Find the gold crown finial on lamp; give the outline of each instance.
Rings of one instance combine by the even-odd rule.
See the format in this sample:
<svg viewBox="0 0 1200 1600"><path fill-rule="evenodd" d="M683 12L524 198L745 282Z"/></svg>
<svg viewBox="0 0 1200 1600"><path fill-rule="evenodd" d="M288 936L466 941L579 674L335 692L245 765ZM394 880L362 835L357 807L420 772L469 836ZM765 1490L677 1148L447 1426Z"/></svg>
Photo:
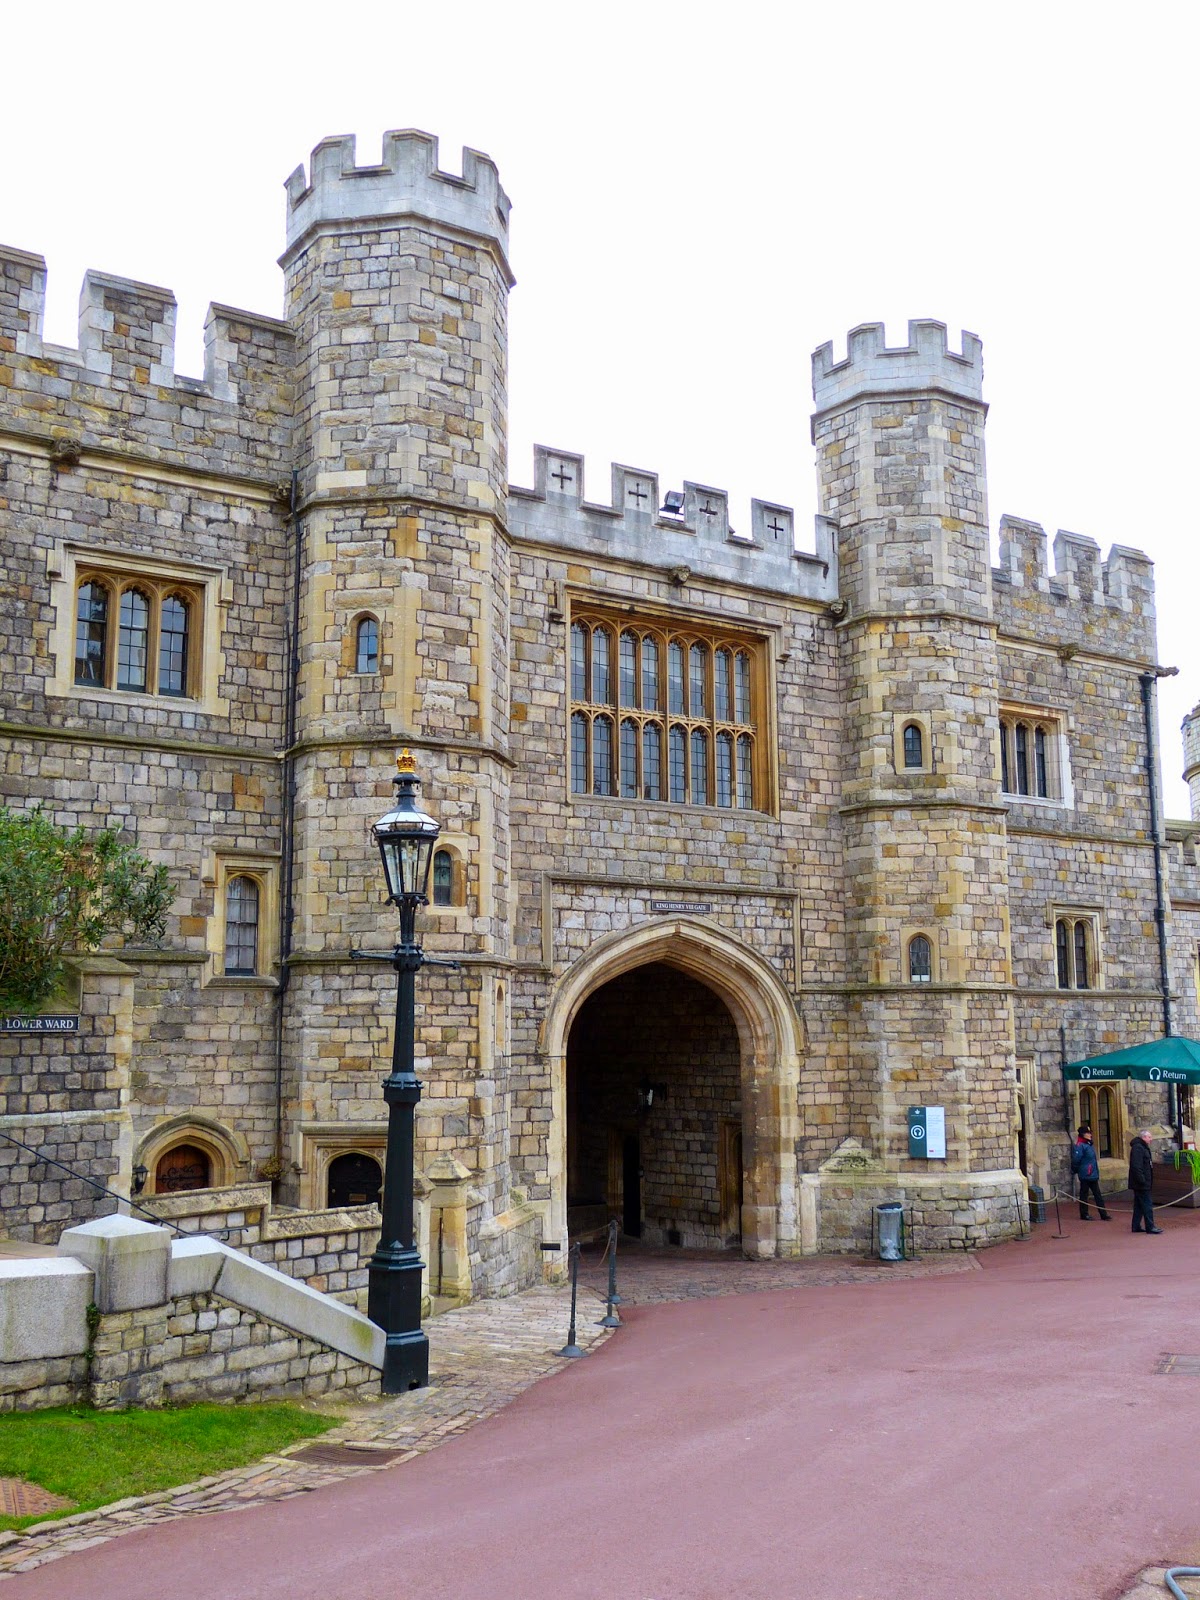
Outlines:
<svg viewBox="0 0 1200 1600"><path fill-rule="evenodd" d="M405 748L398 756L396 760L397 772L403 774L411 774L416 772L416 763L410 748Z"/></svg>

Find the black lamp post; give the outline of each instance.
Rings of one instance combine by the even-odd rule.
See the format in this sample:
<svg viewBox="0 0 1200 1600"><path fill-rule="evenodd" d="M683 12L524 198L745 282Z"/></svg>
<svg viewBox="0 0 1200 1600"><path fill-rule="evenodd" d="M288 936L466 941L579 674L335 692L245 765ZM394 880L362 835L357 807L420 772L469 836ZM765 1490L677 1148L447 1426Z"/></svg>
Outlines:
<svg viewBox="0 0 1200 1600"><path fill-rule="evenodd" d="M397 760L395 807L373 825L372 833L380 849L390 899L400 912L400 940L387 960L397 973L398 983L392 1071L382 1087L389 1112L380 1243L369 1264L368 1317L386 1332L382 1393L395 1394L428 1384L429 1345L421 1326L421 1286L423 1265L415 1243L413 1194L415 1109L422 1091L415 1070L415 974L427 961L414 933L417 908L427 903L426 888L439 824L417 806L419 783L412 754L406 750Z"/></svg>

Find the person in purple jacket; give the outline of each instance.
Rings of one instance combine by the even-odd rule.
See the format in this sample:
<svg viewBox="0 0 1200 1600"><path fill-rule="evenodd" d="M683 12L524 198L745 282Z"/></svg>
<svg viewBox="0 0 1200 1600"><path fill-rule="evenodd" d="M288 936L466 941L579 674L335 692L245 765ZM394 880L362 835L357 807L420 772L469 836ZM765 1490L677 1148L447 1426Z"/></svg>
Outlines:
<svg viewBox="0 0 1200 1600"><path fill-rule="evenodd" d="M1072 1151L1071 1164L1072 1171L1079 1181L1080 1220L1091 1220L1088 1205L1089 1196L1093 1199L1102 1220L1111 1220L1099 1187L1099 1166L1090 1128L1087 1124L1079 1126L1077 1141Z"/></svg>

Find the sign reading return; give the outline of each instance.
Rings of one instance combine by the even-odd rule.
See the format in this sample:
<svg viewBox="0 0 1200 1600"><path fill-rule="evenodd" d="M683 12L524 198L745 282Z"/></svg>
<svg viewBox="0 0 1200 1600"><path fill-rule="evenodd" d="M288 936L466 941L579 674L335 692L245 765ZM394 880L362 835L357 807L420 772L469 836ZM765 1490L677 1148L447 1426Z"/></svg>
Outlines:
<svg viewBox="0 0 1200 1600"><path fill-rule="evenodd" d="M908 1108L908 1123L909 1157L923 1159L946 1159L945 1111L943 1106L918 1106Z"/></svg>
<svg viewBox="0 0 1200 1600"><path fill-rule="evenodd" d="M79 1032L79 1014L69 1015L8 1016L0 1017L0 1032L8 1034L74 1034Z"/></svg>

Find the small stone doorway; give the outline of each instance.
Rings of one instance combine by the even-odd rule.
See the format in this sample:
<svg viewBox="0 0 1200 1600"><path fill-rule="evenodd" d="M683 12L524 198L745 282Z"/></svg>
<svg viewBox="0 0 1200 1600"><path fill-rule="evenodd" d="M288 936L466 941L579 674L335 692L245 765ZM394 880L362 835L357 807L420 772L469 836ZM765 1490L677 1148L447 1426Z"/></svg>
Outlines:
<svg viewBox="0 0 1200 1600"><path fill-rule="evenodd" d="M330 1162L327 1178L327 1205L331 1208L372 1204L379 1204L382 1185L382 1172L379 1162L369 1155L354 1152L341 1155Z"/></svg>
<svg viewBox="0 0 1200 1600"><path fill-rule="evenodd" d="M743 1194L741 1048L737 1027L723 1000L703 982L664 962L649 962L619 975L595 990L580 1006L567 1041L567 1222L573 1237L583 1237L616 1215L625 1233L651 1245L706 1249L740 1249Z"/></svg>

